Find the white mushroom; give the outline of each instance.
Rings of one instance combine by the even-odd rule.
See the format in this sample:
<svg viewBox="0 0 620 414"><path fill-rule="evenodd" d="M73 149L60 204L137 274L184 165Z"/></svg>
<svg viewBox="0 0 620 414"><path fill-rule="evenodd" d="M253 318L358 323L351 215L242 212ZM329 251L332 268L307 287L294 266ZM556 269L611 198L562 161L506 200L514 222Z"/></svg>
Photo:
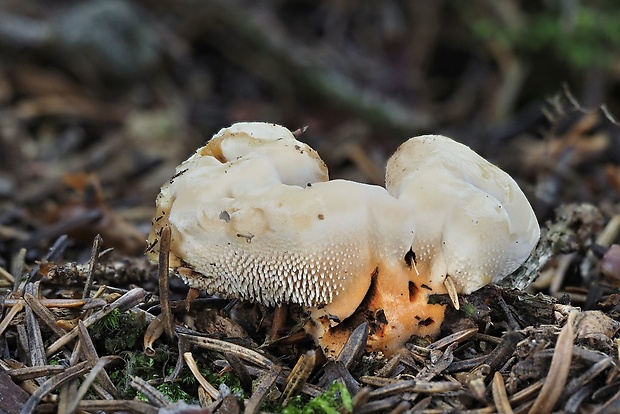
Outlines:
<svg viewBox="0 0 620 414"><path fill-rule="evenodd" d="M428 295L449 293L458 307L457 293L468 293L513 270L525 259L538 237L538 228L528 203L512 179L467 148L444 137L417 137L402 145L387 165L387 188L340 180L327 181L327 169L314 150L296 139L287 129L273 124L243 123L222 130L179 167L174 178L163 187L157 201L158 211L149 240L148 255L157 257L158 236L162 226L170 226L172 232L170 263L190 286L228 297L234 297L270 305L293 302L305 306L311 317L306 327L328 356L336 356L351 330L364 318L372 323L368 347L391 353L403 345L412 335L431 336L438 334L445 306L428 304Z"/></svg>
<svg viewBox="0 0 620 414"><path fill-rule="evenodd" d="M430 272L431 284L445 283L447 277L447 288L459 293L468 294L491 282L496 281L511 273L526 260L539 239L540 231L535 215L527 199L515 181L506 173L477 154L468 147L444 136L428 135L413 138L402 144L388 162L386 172L386 187L393 196L408 204L415 217L416 235L412 248L416 255L419 271Z"/></svg>

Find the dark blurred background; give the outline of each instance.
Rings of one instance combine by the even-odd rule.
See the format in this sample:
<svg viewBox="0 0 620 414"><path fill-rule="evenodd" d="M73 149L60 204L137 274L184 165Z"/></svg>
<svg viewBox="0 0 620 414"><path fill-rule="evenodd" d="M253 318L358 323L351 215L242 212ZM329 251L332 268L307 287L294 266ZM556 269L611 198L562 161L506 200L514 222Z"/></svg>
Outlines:
<svg viewBox="0 0 620 414"><path fill-rule="evenodd" d="M32 258L40 257L58 236L68 232L75 244L89 247L95 233L102 233L107 244L126 254L141 254L158 189L173 173L176 166L219 129L238 121L256 120L279 123L293 130L309 126L301 138L317 149L330 168L331 176L382 184L385 161L400 143L414 135L439 132L467 144L515 176L544 222L559 203L588 200L613 215L620 192L620 148L613 114L620 114L620 3L613 1L426 0L366 2L347 0L281 0L259 1L225 0L103 0L69 1L5 0L0 3L0 254L5 266L24 246Z"/></svg>

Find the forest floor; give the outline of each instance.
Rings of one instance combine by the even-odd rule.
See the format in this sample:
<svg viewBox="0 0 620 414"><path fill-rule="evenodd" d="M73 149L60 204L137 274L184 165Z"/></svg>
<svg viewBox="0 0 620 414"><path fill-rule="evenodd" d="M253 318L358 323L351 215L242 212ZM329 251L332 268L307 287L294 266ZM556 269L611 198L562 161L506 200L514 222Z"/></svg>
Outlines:
<svg viewBox="0 0 620 414"><path fill-rule="evenodd" d="M567 71L563 79L539 70L542 63L509 47L471 35L472 16L450 2L411 2L410 10L396 1L358 8L314 2L265 2L261 6L235 1L92 1L54 5L36 1L9 1L0 11L0 148L0 413L99 411L234 413L240 412L335 413L406 412L603 413L620 411L619 331L620 327L620 161L619 128L611 113L620 106L608 93L618 81L617 70ZM158 191L174 172L174 168L220 128L242 120L274 121L293 129L309 126L303 137L326 160L331 176L382 185L385 160L402 141L421 133L443 133L465 143L511 174L519 183L533 205L542 227L542 238L531 259L504 282L461 297L461 311L448 306L439 339L414 338L395 356L364 351L366 325L355 330L338 360L328 362L291 316L298 309L290 308L275 341L270 331L275 309L201 294L186 307L187 288L177 276L160 283L162 271L143 255ZM166 333L161 318L169 311L174 317L174 332ZM526 290L513 289L515 280L536 279ZM477 1L478 8L493 7L494 2Z"/></svg>

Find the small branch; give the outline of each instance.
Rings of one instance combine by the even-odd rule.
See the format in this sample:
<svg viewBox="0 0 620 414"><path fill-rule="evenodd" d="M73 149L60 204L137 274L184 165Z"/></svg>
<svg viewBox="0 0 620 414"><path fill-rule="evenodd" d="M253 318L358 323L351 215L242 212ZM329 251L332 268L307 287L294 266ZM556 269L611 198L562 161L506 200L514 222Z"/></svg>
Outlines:
<svg viewBox="0 0 620 414"><path fill-rule="evenodd" d="M97 263L103 240L101 236L98 233L94 239L90 258L88 271L83 293L81 298L86 298L90 297L90 291L92 287L94 271Z"/></svg>
<svg viewBox="0 0 620 414"><path fill-rule="evenodd" d="M161 318L166 336L169 340L173 339L175 334L173 321L173 317L170 303L169 286L169 256L171 240L171 231L169 225L162 228L160 239L159 262L158 276L159 284L159 291L161 311Z"/></svg>

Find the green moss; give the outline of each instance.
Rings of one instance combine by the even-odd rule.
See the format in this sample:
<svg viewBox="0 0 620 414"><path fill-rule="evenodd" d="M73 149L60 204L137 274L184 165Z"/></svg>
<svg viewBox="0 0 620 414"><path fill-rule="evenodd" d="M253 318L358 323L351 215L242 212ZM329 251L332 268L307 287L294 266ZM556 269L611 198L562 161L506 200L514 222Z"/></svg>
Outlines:
<svg viewBox="0 0 620 414"><path fill-rule="evenodd" d="M285 414L340 414L341 412L352 412L353 408L352 399L350 394L344 385L340 381L335 381L327 391L305 403L300 396L293 398L281 412Z"/></svg>
<svg viewBox="0 0 620 414"><path fill-rule="evenodd" d="M476 312L476 308L473 304L469 303L466 303L461 306L461 311L465 313L466 317L471 318L473 318L475 316Z"/></svg>
<svg viewBox="0 0 620 414"><path fill-rule="evenodd" d="M196 401L192 396L185 391L176 383L162 383L155 388L162 393L169 401L174 402L183 400L188 403L195 403ZM148 401L145 396L140 393L137 393L136 398L137 398L143 401Z"/></svg>
<svg viewBox="0 0 620 414"><path fill-rule="evenodd" d="M120 353L120 355L126 363L123 365L114 366L107 372L123 398L132 398L136 396L136 391L129 385L132 377L139 377L147 381L162 381L172 370L177 359L178 354L172 349L165 345L162 345L155 349L155 355L152 357L146 355L141 351L128 351ZM182 388L185 393L186 385L179 380L178 386ZM184 371L182 375L187 375Z"/></svg>
<svg viewBox="0 0 620 414"><path fill-rule="evenodd" d="M119 391L122 398L130 399L136 397L144 400L145 397L136 392L130 385L132 377L139 377L153 384L160 384L155 387L172 402L182 400L188 403L197 403L197 381L189 369L184 366L174 382L170 383L162 381L173 372L178 356L177 349L162 344L155 348L155 353L152 357L145 354L141 351L127 351L120 354L126 364L113 367L108 372L111 379ZM230 372L218 375L205 368L201 370L202 374L215 388L219 388L220 384L224 384L230 388L233 393L241 398L245 398L240 382L236 376ZM206 365L199 360L197 362L200 367Z"/></svg>
<svg viewBox="0 0 620 414"><path fill-rule="evenodd" d="M89 328L90 335L98 350L103 351L107 354L116 354L122 351L135 350L140 342L146 328L146 321L143 315L135 313L130 311L121 313L117 308L106 317Z"/></svg>
<svg viewBox="0 0 620 414"><path fill-rule="evenodd" d="M217 388L222 384L226 385L230 389L232 393L242 398L247 398L244 391L241 386L240 380L231 372L226 372L220 375L214 373L207 369L201 369L201 373L210 384Z"/></svg>
<svg viewBox="0 0 620 414"><path fill-rule="evenodd" d="M147 325L144 319L131 312L122 313L116 310L107 317L89 328L89 332L96 346L101 350L101 354L117 354L123 358L125 364L110 367L108 373L119 392L121 397L125 399L137 398L146 399L129 386L132 377L139 377L153 384L159 384L155 387L172 402L181 400L191 403L196 403L198 383L187 367L183 368L176 381L172 383L162 381L172 372L179 356L177 350L164 344L157 345L154 356L147 356L142 350L141 341ZM285 408L274 402L271 411L291 414L336 414L341 410L352 411L352 402L350 394L342 383L336 381L326 392L310 400L300 397L293 398ZM237 377L231 371L220 375L204 368L200 371L208 381L217 388L223 383L236 395L242 398L246 398ZM198 365L202 367L207 365L198 360Z"/></svg>

